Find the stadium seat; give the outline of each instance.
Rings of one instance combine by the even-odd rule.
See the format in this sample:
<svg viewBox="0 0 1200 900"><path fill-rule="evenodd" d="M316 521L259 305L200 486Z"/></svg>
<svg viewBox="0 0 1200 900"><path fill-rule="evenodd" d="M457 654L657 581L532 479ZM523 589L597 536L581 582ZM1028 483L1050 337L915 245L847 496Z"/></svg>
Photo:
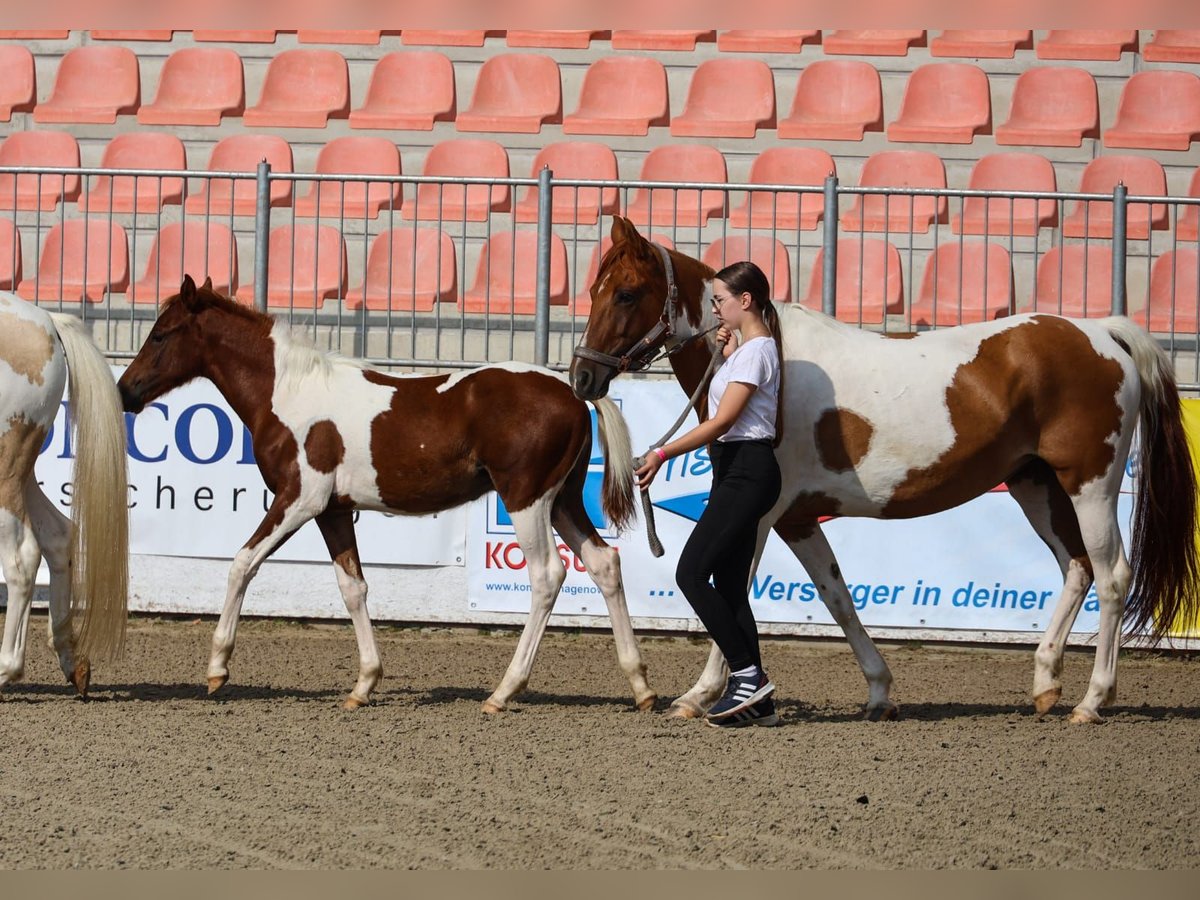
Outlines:
<svg viewBox="0 0 1200 900"><path fill-rule="evenodd" d="M1096 242L1051 247L1038 262L1032 305L1019 308L1018 312L1033 311L1044 312L1076 317L1104 317L1112 314L1112 251L1110 246Z"/></svg>
<svg viewBox="0 0 1200 900"><path fill-rule="evenodd" d="M927 231L934 221L945 222L947 203L945 196L918 196L874 194L858 194L851 208L841 218L842 228L853 231L886 231L904 233L910 230L919 234ZM907 150L884 150L871 155L865 162L859 181L860 187L946 188L945 168L941 159L931 152Z"/></svg>
<svg viewBox="0 0 1200 900"><path fill-rule="evenodd" d="M778 304L792 301L791 266L788 252L782 241L763 235L754 235L749 239L744 235L734 235L715 240L704 252L702 261L718 272L727 265L738 261L749 260L755 263L769 278L771 289L770 299Z"/></svg>
<svg viewBox="0 0 1200 900"><path fill-rule="evenodd" d="M259 104L246 109L243 115L244 124L251 127L262 126L324 128L330 118L347 118L350 111L350 95L348 65L344 57L336 51L316 49L290 49L272 57L263 84Z"/></svg>
<svg viewBox="0 0 1200 900"><path fill-rule="evenodd" d="M1136 53L1138 48L1138 30L1101 30L1067 29L1063 30L1051 30L1036 45L1036 56L1041 59L1076 60L1119 60L1123 51L1127 50Z"/></svg>
<svg viewBox="0 0 1200 900"><path fill-rule="evenodd" d="M297 42L306 44L315 43L339 45L378 45L385 31L379 30L309 30L301 29L297 31ZM388 31L387 34L398 34L398 31Z"/></svg>
<svg viewBox="0 0 1200 900"><path fill-rule="evenodd" d="M1082 68L1045 67L1026 70L1018 77L1013 90L1008 121L994 129L996 143L1003 145L1081 146L1083 137L1099 137L1099 115L1096 83L1091 73Z"/></svg>
<svg viewBox="0 0 1200 900"><path fill-rule="evenodd" d="M562 131L569 134L647 135L651 126L666 126L669 121L669 101L666 71L662 63L651 57L613 56L599 59L590 65L584 76L577 110L564 118Z"/></svg>
<svg viewBox="0 0 1200 900"><path fill-rule="evenodd" d="M143 277L134 283L129 291L131 303L156 304L178 292L185 273L201 284L205 278L212 278L214 290L228 296L235 296L238 288L238 260L233 232L226 224L191 219L184 222L172 222L165 225L156 234L149 253Z"/></svg>
<svg viewBox="0 0 1200 900"><path fill-rule="evenodd" d="M137 115L139 123L146 125L219 125L223 116L241 116L245 108L245 86L242 60L236 51L227 48L207 47L186 47L173 52L165 61L160 74L157 94L153 102L140 108Z"/></svg>
<svg viewBox="0 0 1200 900"><path fill-rule="evenodd" d="M799 53L804 45L809 43L820 44L821 30L730 30L721 32L717 35L717 48L723 52L783 53Z"/></svg>
<svg viewBox="0 0 1200 900"><path fill-rule="evenodd" d="M638 188L625 213L635 224L674 225L703 225L712 216L725 216L728 199L723 191L667 188ZM658 145L648 153L643 163L639 181L727 182L727 171L724 157L719 150L708 144Z"/></svg>
<svg viewBox="0 0 1200 900"><path fill-rule="evenodd" d="M774 129L776 125L776 105L773 73L769 66L760 60L741 58L719 58L701 62L693 72L683 112L672 119L669 131L675 136L708 137L734 137L753 138L758 128Z"/></svg>
<svg viewBox="0 0 1200 900"><path fill-rule="evenodd" d="M1175 226L1178 240L1196 241L1200 235L1200 206L1194 205L1179 205L1177 210L1178 216ZM1200 167L1193 172L1186 196L1193 198L1200 198ZM0 193L0 202L4 201L1 191ZM0 158L2 158L2 148L0 148Z"/></svg>
<svg viewBox="0 0 1200 900"><path fill-rule="evenodd" d="M509 47L580 49L588 49L592 40L609 38L612 32L597 30L508 30L506 34L506 42Z"/></svg>
<svg viewBox="0 0 1200 900"><path fill-rule="evenodd" d="M295 215L305 217L318 216L325 218L374 218L387 209L400 210L402 203L401 183L397 182L327 181L314 182L309 191L295 200ZM342 136L331 140L320 149L314 171L319 174L400 176L401 172L401 158L397 145L387 138L370 136Z"/></svg>
<svg viewBox="0 0 1200 900"><path fill-rule="evenodd" d="M256 172L259 161L266 159L274 172L292 172L293 160L290 144L281 137L270 135L236 134L221 139L213 148L207 169L214 172ZM254 215L256 211L257 184L255 179L205 178L196 193L190 194L185 203L185 209L188 214L237 215ZM292 182L288 180L276 180L270 184L270 203L271 207L291 205L292 200Z"/></svg>
<svg viewBox="0 0 1200 900"><path fill-rule="evenodd" d="M124 228L105 217L66 219L53 225L44 238L36 276L24 279L18 286L18 293L26 299L100 302L106 293L123 294L128 284L128 243Z"/></svg>
<svg viewBox="0 0 1200 900"><path fill-rule="evenodd" d="M390 310L396 312L431 311L436 301L457 302L457 270L455 244L447 234L435 228L398 228L379 235L372 241L368 256L364 283L349 290L346 296L346 304L349 309Z"/></svg>
<svg viewBox="0 0 1200 900"><path fill-rule="evenodd" d="M800 74L794 99L788 117L778 123L779 138L810 140L850 140L861 141L866 130L883 131L883 110L881 81L878 71L869 63L855 60L818 60L809 64Z"/></svg>
<svg viewBox="0 0 1200 900"><path fill-rule="evenodd" d="M401 33L401 42L406 45L425 46L483 46L487 37L502 35L504 31L466 30L429 30L403 29Z"/></svg>
<svg viewBox="0 0 1200 900"><path fill-rule="evenodd" d="M1184 30L1158 29L1153 38L1142 47L1142 57L1143 61L1200 63L1200 30Z"/></svg>
<svg viewBox="0 0 1200 900"><path fill-rule="evenodd" d="M617 160L612 148L602 142L564 141L548 145L539 151L532 164L531 176L536 178L543 167L549 166L555 179L617 180L618 176ZM596 188L557 186L552 192L552 222L566 224L591 224L597 222L600 214L612 215L618 211L618 193L616 187ZM516 205L517 222L533 222L537 220L539 195L537 186L530 186Z"/></svg>
<svg viewBox="0 0 1200 900"><path fill-rule="evenodd" d="M711 42L716 40L716 31L686 30L613 30L611 38L612 48L616 50L655 50L678 51L695 51L697 42Z"/></svg>
<svg viewBox="0 0 1200 900"><path fill-rule="evenodd" d="M271 229L268 239L269 249L267 297L268 306L311 310L320 308L326 299L345 295L347 276L346 244L341 234L333 225L302 224L277 226ZM237 293L238 300L247 304L254 304L254 283L242 287Z"/></svg>
<svg viewBox="0 0 1200 900"><path fill-rule="evenodd" d="M432 183L418 183L414 202L404 205L404 216L421 220L470 221L486 221L491 211L506 211L510 208L511 196L509 185L461 184ZM507 178L510 172L507 152L501 144L487 139L459 139L440 141L429 150L422 175L434 177L462 177Z"/></svg>
<svg viewBox="0 0 1200 900"><path fill-rule="evenodd" d="M133 51L123 46L86 45L71 49L60 59L53 89L49 99L35 107L32 118L39 123L79 123L108 124L115 123L118 115L135 113L140 103L140 78L137 58Z"/></svg>
<svg viewBox="0 0 1200 900"><path fill-rule="evenodd" d="M612 247L612 239L606 233L598 244L593 245L586 276L576 284L576 293L571 303L572 313L577 316L586 316L590 314L591 308L591 298L590 289L598 274L600 258ZM668 236L652 232L648 239L668 249L674 249L674 244Z"/></svg>
<svg viewBox="0 0 1200 900"><path fill-rule="evenodd" d="M953 241L940 244L927 258L920 290L912 305L911 320L914 325L952 326L994 319L1008 314L1012 307L1013 295L1013 276L1011 258L1007 249L1000 244L983 241Z"/></svg>
<svg viewBox="0 0 1200 900"><path fill-rule="evenodd" d="M838 30L826 35L823 40L824 53L829 54L861 55L874 56L906 56L911 46L923 46L925 42L925 30L865 30Z"/></svg>
<svg viewBox="0 0 1200 900"><path fill-rule="evenodd" d="M537 276L537 233L534 228L516 232L504 231L493 233L481 250L474 284L463 296L462 307L466 313L510 313L529 316L535 312ZM562 239L557 235L551 234L549 301L551 305L566 306L568 299L568 282L566 248Z"/></svg>
<svg viewBox="0 0 1200 900"><path fill-rule="evenodd" d="M835 290L837 318L842 322L881 325L885 314L901 314L904 310L904 295L900 256L896 247L885 239L852 237L839 239L837 247L836 283ZM802 301L805 306L818 310L822 310L823 264L824 250L816 253L807 297Z"/></svg>
<svg viewBox="0 0 1200 900"><path fill-rule="evenodd" d="M275 43L278 32L274 30L192 30L192 37L194 41L207 42L257 43Z"/></svg>
<svg viewBox="0 0 1200 900"><path fill-rule="evenodd" d="M562 122L562 98L558 64L552 57L538 54L505 53L488 58L479 70L470 107L458 115L455 121L456 129L461 132L495 132L538 133L543 124L557 124Z"/></svg>
<svg viewBox="0 0 1200 900"><path fill-rule="evenodd" d="M172 41L174 34L174 30L90 30L89 35L92 40L137 41L156 41L163 42Z"/></svg>
<svg viewBox="0 0 1200 900"><path fill-rule="evenodd" d="M990 87L986 73L980 67L967 63L932 63L919 66L910 74L905 89L898 118L887 127L889 141L951 143L972 143L976 134L988 134L991 130Z"/></svg>
<svg viewBox="0 0 1200 900"><path fill-rule="evenodd" d="M1014 58L1016 49L1029 49L1033 47L1032 30L999 30L973 29L957 30L943 30L940 36L929 40L929 51L931 56L936 57L1009 58Z"/></svg>
<svg viewBox="0 0 1200 900"><path fill-rule="evenodd" d="M1197 319L1200 312L1200 283L1197 248L1192 246L1169 251L1156 258L1152 266L1146 306L1130 312L1130 317L1152 332L1196 334L1200 326Z"/></svg>
<svg viewBox="0 0 1200 900"><path fill-rule="evenodd" d="M824 203L822 195L764 191L749 191L745 201L730 211L730 225L734 228L772 228L789 231L814 229L823 217ZM780 147L767 148L752 162L748 180L750 184L822 186L827 175L836 174L835 161L826 151L807 147Z"/></svg>
<svg viewBox="0 0 1200 900"><path fill-rule="evenodd" d="M15 290L22 278L22 254L20 233L13 220L8 218L0 218L0 289L10 291Z"/></svg>
<svg viewBox="0 0 1200 900"><path fill-rule="evenodd" d="M1162 164L1149 157L1117 155L1095 157L1084 167L1079 190L1082 193L1105 194L1110 195L1119 181L1125 184L1130 195L1161 196L1166 195L1166 179ZM1063 233L1069 237L1111 237L1113 224L1113 204L1111 200L1101 201L1076 201L1072 210L1063 220ZM1147 239L1151 228L1165 230L1168 226L1165 204L1130 203L1127 208L1127 238Z"/></svg>
<svg viewBox="0 0 1200 900"><path fill-rule="evenodd" d="M25 40L66 40L70 34L70 30L6 30L0 32L0 39Z"/></svg>
<svg viewBox="0 0 1200 900"><path fill-rule="evenodd" d="M88 212L155 213L165 204L182 204L185 184L184 177L124 176L97 175L94 180L92 190L79 199L79 208ZM116 136L105 147L100 164L101 169L139 169L188 170L184 143L173 134L148 131L131 131Z"/></svg>
<svg viewBox="0 0 1200 900"><path fill-rule="evenodd" d="M15 45L0 45L0 120L11 121L13 112L29 112L35 107L37 98L35 65L33 55L25 46Z"/></svg>
<svg viewBox="0 0 1200 900"><path fill-rule="evenodd" d="M456 114L455 78L453 64L444 54L434 51L390 52L379 59L372 72L363 105L349 114L349 125L355 129L432 130L436 121L453 121Z"/></svg>
<svg viewBox="0 0 1200 900"><path fill-rule="evenodd" d="M1164 70L1149 70L1134 73L1125 83L1121 93L1114 125L1103 133L1105 147L1187 151L1200 130L1200 79L1192 72Z"/></svg>
<svg viewBox="0 0 1200 900"><path fill-rule="evenodd" d="M1040 228L1055 225L1057 221L1057 201L1050 199L1013 199L997 197L968 197L964 199L963 214L953 216L952 227L954 233L1035 236ZM968 190L1056 192L1057 185L1054 167L1048 159L1035 153L992 153L982 157L972 169L968 185Z"/></svg>
<svg viewBox="0 0 1200 900"><path fill-rule="evenodd" d="M81 160L79 146L75 137L69 133L45 131L14 131L0 143L0 167L34 167L79 168ZM81 184L79 175L0 174L0 209L52 211L60 200L75 200L78 196Z"/></svg>

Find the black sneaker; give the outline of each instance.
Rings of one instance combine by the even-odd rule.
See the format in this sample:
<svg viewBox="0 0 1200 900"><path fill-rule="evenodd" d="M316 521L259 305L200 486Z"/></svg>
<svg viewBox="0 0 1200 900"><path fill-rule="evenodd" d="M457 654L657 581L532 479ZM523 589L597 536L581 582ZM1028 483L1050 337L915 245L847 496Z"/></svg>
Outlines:
<svg viewBox="0 0 1200 900"><path fill-rule="evenodd" d="M725 693L707 712L707 718L712 719L721 718L743 710L768 697L774 690L774 686L768 679L766 673L760 670L757 676L750 678L740 678L734 675L730 675Z"/></svg>
<svg viewBox="0 0 1200 900"><path fill-rule="evenodd" d="M752 726L759 726L770 727L779 725L779 717L776 712L772 699L768 697L749 707L719 718L706 718L707 725L719 728L738 728Z"/></svg>

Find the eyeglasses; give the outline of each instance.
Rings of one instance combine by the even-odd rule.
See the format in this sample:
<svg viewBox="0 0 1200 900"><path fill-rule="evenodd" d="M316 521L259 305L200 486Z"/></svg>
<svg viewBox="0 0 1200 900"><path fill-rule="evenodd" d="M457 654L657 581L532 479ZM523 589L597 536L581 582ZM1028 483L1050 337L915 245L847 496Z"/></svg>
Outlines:
<svg viewBox="0 0 1200 900"><path fill-rule="evenodd" d="M712 298L712 305L714 309L719 309L726 301L738 299L732 295L720 296L714 294Z"/></svg>

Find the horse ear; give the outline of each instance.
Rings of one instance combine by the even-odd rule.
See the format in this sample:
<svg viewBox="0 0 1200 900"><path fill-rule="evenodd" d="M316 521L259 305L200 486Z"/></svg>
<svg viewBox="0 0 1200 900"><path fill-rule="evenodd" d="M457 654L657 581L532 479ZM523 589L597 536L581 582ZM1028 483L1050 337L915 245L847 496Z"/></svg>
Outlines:
<svg viewBox="0 0 1200 900"><path fill-rule="evenodd" d="M179 298L186 309L190 312L196 312L198 308L199 304L196 285L190 274L185 274L179 293Z"/></svg>
<svg viewBox="0 0 1200 900"><path fill-rule="evenodd" d="M629 239L629 231L631 227L629 220L619 216L614 216L610 234L613 244L617 244Z"/></svg>
<svg viewBox="0 0 1200 900"><path fill-rule="evenodd" d="M202 286L202 289L211 292L213 291L213 285L212 281L211 276L208 276Z"/></svg>

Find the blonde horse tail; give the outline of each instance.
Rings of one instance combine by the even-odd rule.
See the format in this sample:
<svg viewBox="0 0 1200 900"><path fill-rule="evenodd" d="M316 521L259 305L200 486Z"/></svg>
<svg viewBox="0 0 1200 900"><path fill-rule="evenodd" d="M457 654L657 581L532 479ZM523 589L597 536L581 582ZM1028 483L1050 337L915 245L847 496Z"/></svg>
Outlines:
<svg viewBox="0 0 1200 900"><path fill-rule="evenodd" d="M614 528L620 533L636 519L631 441L625 419L617 406L609 397L592 401L596 409L598 420L598 431L605 458L604 476L602 490L602 504L606 515Z"/></svg>
<svg viewBox="0 0 1200 900"><path fill-rule="evenodd" d="M71 508L73 527L72 570L72 616L83 614L77 637L77 652L84 660L111 659L123 653L128 603L128 505L125 421L121 401L109 365L80 320L70 315L51 314L67 359L69 375L69 398L74 435L75 462Z"/></svg>

